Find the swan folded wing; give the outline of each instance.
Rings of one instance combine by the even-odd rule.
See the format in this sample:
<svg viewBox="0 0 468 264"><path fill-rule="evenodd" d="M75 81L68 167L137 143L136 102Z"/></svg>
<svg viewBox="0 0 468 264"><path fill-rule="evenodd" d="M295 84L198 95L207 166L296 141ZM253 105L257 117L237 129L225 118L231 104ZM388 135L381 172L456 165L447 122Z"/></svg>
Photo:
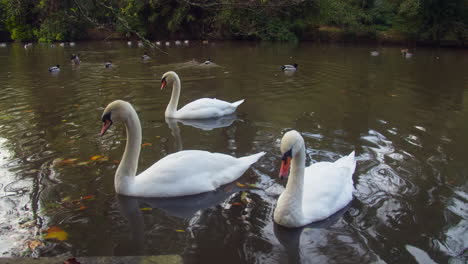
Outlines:
<svg viewBox="0 0 468 264"><path fill-rule="evenodd" d="M177 111L176 117L181 116L187 119L194 118L192 119L203 118L218 117L229 114L233 113L237 108L230 103L225 101L215 99L205 98L201 98L186 105Z"/></svg>
<svg viewBox="0 0 468 264"><path fill-rule="evenodd" d="M321 162L306 168L305 172L303 200L302 205L305 222L311 222L323 220L347 205L352 199L353 186L352 179L354 168L351 164L338 162L333 163L329 162Z"/></svg>
<svg viewBox="0 0 468 264"><path fill-rule="evenodd" d="M205 151L189 150L187 151L181 151L167 156L159 161L136 177L136 182L137 188L145 189L145 196L160 197L167 197L196 194L211 191L238 178L249 167L240 162L238 159L228 155L217 153L212 153Z"/></svg>

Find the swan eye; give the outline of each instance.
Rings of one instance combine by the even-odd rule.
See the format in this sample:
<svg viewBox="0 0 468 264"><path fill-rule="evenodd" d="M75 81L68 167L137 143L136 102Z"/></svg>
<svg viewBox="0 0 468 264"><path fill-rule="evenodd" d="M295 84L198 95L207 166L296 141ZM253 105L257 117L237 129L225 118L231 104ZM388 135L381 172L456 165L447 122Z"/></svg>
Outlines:
<svg viewBox="0 0 468 264"><path fill-rule="evenodd" d="M288 158L292 158L292 149L289 150L283 154L282 159L282 161L287 161Z"/></svg>
<svg viewBox="0 0 468 264"><path fill-rule="evenodd" d="M112 121L111 118L111 112L109 112L105 114L102 116L102 122L111 121Z"/></svg>

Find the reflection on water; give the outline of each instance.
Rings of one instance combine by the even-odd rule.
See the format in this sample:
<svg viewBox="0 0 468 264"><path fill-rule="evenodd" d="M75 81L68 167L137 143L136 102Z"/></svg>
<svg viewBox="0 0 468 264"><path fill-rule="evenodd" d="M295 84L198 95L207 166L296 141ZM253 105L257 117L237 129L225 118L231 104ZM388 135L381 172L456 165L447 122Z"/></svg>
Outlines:
<svg viewBox="0 0 468 264"><path fill-rule="evenodd" d="M376 47L303 44L240 43L224 42L208 46L195 43L184 46L162 47L167 54L141 49L118 42L90 43L62 47L36 44L26 50L20 45L10 44L0 50L0 133L0 253L4 256L52 256L71 254L78 256L175 254L183 256L186 263L265 263L357 263L447 263L463 263L467 259L468 199L466 154L468 132L467 51L418 48L410 59L401 58L399 47L380 47L378 58L368 55ZM136 108L142 124L144 145L140 156L139 171L143 170L166 155L182 149L198 149L240 156L263 151L268 153L238 180L213 193L179 199L143 199L115 196L113 177L125 145L125 133L121 128L108 131L117 135L99 138L100 115L107 104L116 99L128 100ZM356 149L358 164L354 178L356 193L349 207L323 223L294 230L279 229L272 221L272 212L285 183L277 178L280 159L279 142L283 133L290 129L302 131L306 144L307 162L332 161ZM185 85L180 100L182 105L201 97L223 98L228 101L246 98L234 116L200 122L188 120L166 120L163 115L170 95L160 91L160 75L169 70L177 71ZM68 233L68 241L44 239L42 233L52 226L60 227ZM279 66L292 59L302 66L293 74L284 74ZM81 65L72 65L69 60L71 53L80 54ZM61 72L51 75L48 66L60 64ZM152 59L142 62L140 58L145 50ZM104 62L111 60L113 68L104 68ZM201 64L209 57L215 64Z"/></svg>

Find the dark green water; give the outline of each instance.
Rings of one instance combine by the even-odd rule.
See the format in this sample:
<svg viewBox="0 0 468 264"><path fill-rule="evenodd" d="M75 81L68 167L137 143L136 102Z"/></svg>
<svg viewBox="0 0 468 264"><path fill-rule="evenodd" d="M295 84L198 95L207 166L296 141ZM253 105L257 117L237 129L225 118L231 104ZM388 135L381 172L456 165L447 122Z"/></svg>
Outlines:
<svg viewBox="0 0 468 264"><path fill-rule="evenodd" d="M0 256L114 256L173 254L181 255L187 263L370 263L463 263L467 260L468 235L468 165L465 152L468 148L468 52L464 50L418 48L411 59L402 58L399 47L344 46L303 43L297 45L224 42L205 45L198 43L182 46L163 47L167 54L118 42L106 43L99 42L52 47L36 44L27 49L15 44L0 49L0 250ZM159 159L180 149L199 149L241 156L263 151L268 153L238 180L243 184L255 184L259 189L241 188L234 183L212 193L186 199L166 200L124 198L115 195L113 177L125 146L124 127L116 125L102 138L98 136L101 126L100 117L105 106L115 99L122 99L134 104L142 123L144 144L140 157L139 172ZM279 142L283 133L291 128L302 132L306 142L308 162L330 161L356 150L358 162L354 178L356 192L350 205L327 221L296 230L286 230L273 225L272 215L276 200L284 185L277 177L280 163ZM166 123L163 113L171 95L169 89L160 91L160 76L168 70L175 70L182 79L180 106L201 97L214 97L229 101L247 99L239 108L237 118L226 122L224 127L205 130L183 123ZM54 225L69 233L66 241L44 239L43 232ZM290 77L279 70L281 63L299 63L299 70ZM69 62L70 53L79 53L83 62L78 67ZM205 67L190 63L193 58L201 63L209 57L218 65ZM61 64L61 73L51 75L46 69L55 64ZM28 250L28 242L36 240L44 245ZM152 58L144 63L139 58L146 49ZM104 61L111 59L114 65L112 69L104 69ZM380 50L380 57L370 57L370 50ZM96 155L106 156L108 160L90 161ZM237 204L246 196L252 201L246 205Z"/></svg>

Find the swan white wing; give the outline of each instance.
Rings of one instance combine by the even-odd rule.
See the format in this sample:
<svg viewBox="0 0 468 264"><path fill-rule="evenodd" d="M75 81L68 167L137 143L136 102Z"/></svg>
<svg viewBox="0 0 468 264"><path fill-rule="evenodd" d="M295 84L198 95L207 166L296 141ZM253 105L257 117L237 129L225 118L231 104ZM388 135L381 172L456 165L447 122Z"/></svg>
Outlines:
<svg viewBox="0 0 468 264"><path fill-rule="evenodd" d="M257 160L260 156L254 160L243 158L236 158L228 155L217 153L211 153L206 151L192 150L182 151L167 156L156 163L136 177L134 187L138 192L138 196L153 197L169 197L196 194L214 190L220 186L233 181L242 175L248 169L251 164Z"/></svg>
<svg viewBox="0 0 468 264"><path fill-rule="evenodd" d="M228 102L216 99L206 98L201 98L186 105L177 111L175 116L176 118L195 119L205 118L218 117L234 113L238 105L234 105Z"/></svg>
<svg viewBox="0 0 468 264"><path fill-rule="evenodd" d="M329 162L321 162L313 164L305 169L305 173L303 195L302 205L304 221L308 223L325 219L345 206L352 200L352 194L354 189L353 185L352 176L354 172L356 164L354 158L354 153L351 154L338 160L333 163Z"/></svg>

